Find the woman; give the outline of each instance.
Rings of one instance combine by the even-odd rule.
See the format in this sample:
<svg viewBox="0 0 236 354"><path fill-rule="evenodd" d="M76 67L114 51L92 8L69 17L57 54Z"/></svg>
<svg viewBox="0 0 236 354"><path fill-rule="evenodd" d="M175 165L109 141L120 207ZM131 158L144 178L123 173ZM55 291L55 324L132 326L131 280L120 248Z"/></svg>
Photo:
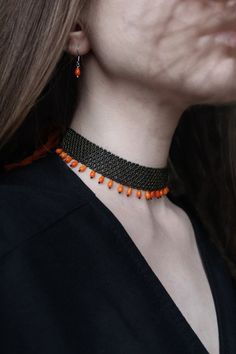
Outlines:
<svg viewBox="0 0 236 354"><path fill-rule="evenodd" d="M0 182L1 190L1 262L0 266L1 352L7 353L110 353L140 354L153 353L236 353L236 300L234 270L235 240L232 219L226 232L223 217L218 219L215 215L225 215L226 209L214 215L214 208L222 206L220 194L214 200L215 190L209 189L210 203L206 205L204 183L225 191L219 183L224 177L223 164L219 154L230 140L225 139L225 146L220 140L224 125L220 112L232 114L236 97L236 43L231 31L236 28L236 3L231 1L181 0L157 1L138 0L132 3L123 0L38 2L26 1L22 4L12 0L1 2L2 53L1 108L1 124L2 170ZM184 133L178 128L186 116L193 118L190 129L186 118ZM191 152L181 149L182 141L190 139ZM207 141L208 148L202 149L202 141ZM236 127L229 117L226 124ZM183 178L187 170L191 179ZM216 162L222 163L218 172Z"/></svg>

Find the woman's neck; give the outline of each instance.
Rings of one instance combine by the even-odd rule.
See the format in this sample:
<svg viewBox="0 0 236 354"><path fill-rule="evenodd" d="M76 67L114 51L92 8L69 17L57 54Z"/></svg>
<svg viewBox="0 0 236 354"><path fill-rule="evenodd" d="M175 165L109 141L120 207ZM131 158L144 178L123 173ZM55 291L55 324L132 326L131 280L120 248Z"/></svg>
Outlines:
<svg viewBox="0 0 236 354"><path fill-rule="evenodd" d="M158 90L155 88L145 88L142 84L130 82L126 79L119 78L111 79L97 68L93 70L94 66L90 65L80 80L79 97L78 104L71 123L71 127L92 142L125 159L145 166L162 168L167 166L167 161L172 138L182 113L186 108L176 96L176 94L171 96L170 92L164 93L163 89Z"/></svg>

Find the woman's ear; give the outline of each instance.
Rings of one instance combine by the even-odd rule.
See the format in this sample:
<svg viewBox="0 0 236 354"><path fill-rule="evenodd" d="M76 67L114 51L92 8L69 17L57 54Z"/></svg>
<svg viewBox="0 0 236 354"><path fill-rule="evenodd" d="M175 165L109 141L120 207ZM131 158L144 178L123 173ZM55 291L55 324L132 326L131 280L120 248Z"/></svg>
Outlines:
<svg viewBox="0 0 236 354"><path fill-rule="evenodd" d="M77 24L76 29L70 32L69 35L65 49L68 53L74 56L83 55L87 54L89 52L90 48L90 43L87 35L83 29L80 24Z"/></svg>

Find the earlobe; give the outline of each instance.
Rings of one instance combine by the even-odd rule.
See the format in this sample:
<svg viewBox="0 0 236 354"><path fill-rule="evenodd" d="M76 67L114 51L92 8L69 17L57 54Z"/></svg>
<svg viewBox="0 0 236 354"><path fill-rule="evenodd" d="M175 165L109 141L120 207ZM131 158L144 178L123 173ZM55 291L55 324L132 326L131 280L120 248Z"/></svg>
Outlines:
<svg viewBox="0 0 236 354"><path fill-rule="evenodd" d="M90 49L90 43L86 33L82 30L76 30L78 31L74 31L70 32L67 42L65 50L70 54L74 56L78 56L78 47L79 49L79 53L80 55L84 55L88 53Z"/></svg>

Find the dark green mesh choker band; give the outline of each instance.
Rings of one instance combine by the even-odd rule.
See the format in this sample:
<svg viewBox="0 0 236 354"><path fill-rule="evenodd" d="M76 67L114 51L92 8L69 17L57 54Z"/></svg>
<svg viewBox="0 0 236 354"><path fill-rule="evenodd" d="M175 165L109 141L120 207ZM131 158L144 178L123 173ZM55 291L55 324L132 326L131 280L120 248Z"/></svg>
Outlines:
<svg viewBox="0 0 236 354"><path fill-rule="evenodd" d="M126 186L131 193L131 189L135 189L140 192L137 196L141 196L141 191L145 192L146 199L151 199L154 197L160 197L167 194L170 190L167 186L168 182L168 168L156 168L146 167L126 160L98 146L76 132L72 128L68 128L62 139L60 146L56 149L56 153L67 163L73 168L77 167L80 162L81 164L79 171L84 172L87 167L91 169L90 176L93 179L97 173L101 175L98 183L103 183L105 177L109 179L108 186L110 189L115 181L118 185L118 192L123 192L123 187Z"/></svg>

